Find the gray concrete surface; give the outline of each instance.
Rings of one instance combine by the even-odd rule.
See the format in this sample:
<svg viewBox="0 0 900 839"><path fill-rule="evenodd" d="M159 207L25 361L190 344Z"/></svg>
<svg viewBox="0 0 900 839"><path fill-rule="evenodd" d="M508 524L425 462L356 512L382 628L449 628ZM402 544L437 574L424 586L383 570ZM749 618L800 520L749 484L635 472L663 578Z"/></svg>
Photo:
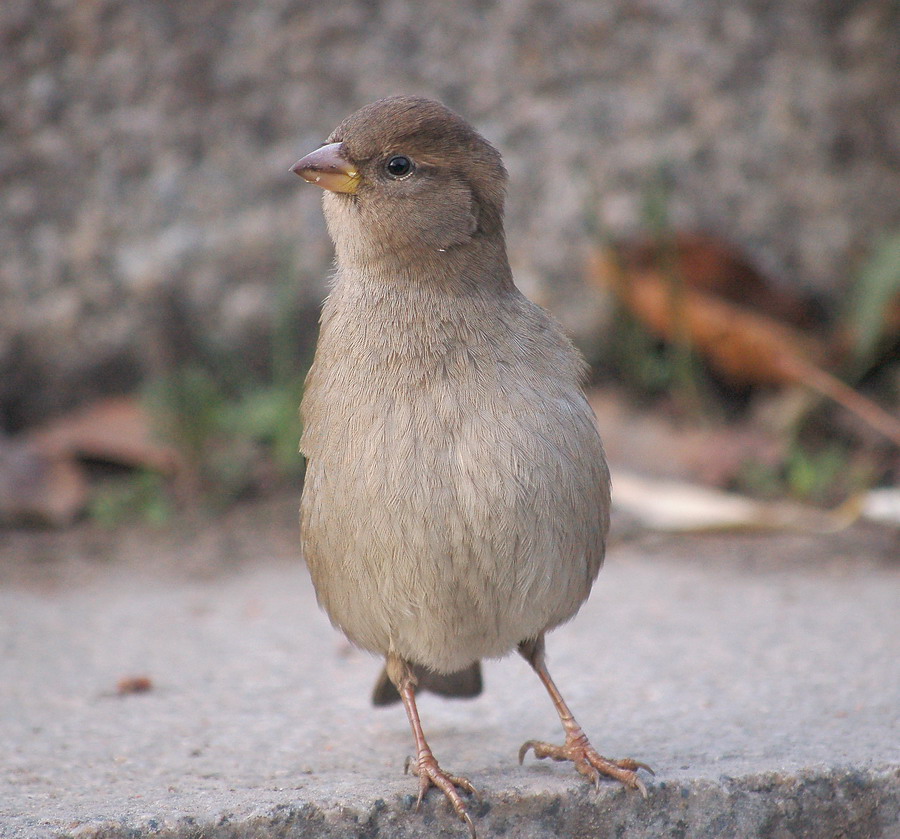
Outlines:
<svg viewBox="0 0 900 839"><path fill-rule="evenodd" d="M483 804L472 806L480 837L899 837L900 822L900 570L882 541L881 555L847 554L814 537L719 537L672 540L650 538L614 547L592 597L575 620L549 637L550 669L600 751L647 761L657 770L648 801L609 782L596 793L566 765L515 759L525 738L560 739L558 721L536 678L517 657L486 664L486 693L467 703L423 697L420 709L434 750L447 769L465 774L483 791ZM153 563L96 561L88 576L43 584L9 579L0 590L0 834L4 837L400 837L467 836L434 792L418 814L410 810L415 783L401 771L412 743L401 708L373 709L367 699L379 662L348 647L319 611L303 565L262 549L259 559L197 576ZM117 696L118 679L143 673L153 680L149 693Z"/></svg>

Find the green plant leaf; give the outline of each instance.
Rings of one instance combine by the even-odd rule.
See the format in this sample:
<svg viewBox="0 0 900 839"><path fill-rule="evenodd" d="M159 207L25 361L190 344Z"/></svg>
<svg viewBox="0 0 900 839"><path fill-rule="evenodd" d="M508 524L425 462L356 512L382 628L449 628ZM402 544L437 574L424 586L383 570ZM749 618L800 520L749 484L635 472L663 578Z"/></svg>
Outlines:
<svg viewBox="0 0 900 839"><path fill-rule="evenodd" d="M900 294L900 232L884 237L876 244L872 254L859 273L854 289L852 301L847 318L847 325L854 340L852 351L858 369L864 368L867 362L871 361L878 344L884 333L885 314L895 296Z"/></svg>

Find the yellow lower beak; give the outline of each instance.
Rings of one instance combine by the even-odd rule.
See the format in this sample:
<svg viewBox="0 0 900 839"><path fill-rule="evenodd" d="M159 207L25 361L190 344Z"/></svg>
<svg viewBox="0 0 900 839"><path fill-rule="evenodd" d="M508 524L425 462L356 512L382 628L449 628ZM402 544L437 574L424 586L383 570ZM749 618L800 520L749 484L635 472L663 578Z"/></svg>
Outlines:
<svg viewBox="0 0 900 839"><path fill-rule="evenodd" d="M321 147L302 158L292 166L290 170L309 182L329 191L341 193L355 193L359 184L360 176L355 166L341 156L341 143L333 143Z"/></svg>

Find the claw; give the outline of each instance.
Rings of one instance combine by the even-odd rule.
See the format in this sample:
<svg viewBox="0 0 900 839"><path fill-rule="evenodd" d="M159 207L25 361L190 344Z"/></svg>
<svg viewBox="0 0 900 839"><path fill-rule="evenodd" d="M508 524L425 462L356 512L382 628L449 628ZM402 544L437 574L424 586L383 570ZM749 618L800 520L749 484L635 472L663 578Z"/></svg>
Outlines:
<svg viewBox="0 0 900 839"><path fill-rule="evenodd" d="M470 839L477 839L477 836L474 824L467 811L462 814L462 819L468 826L470 835Z"/></svg>
<svg viewBox="0 0 900 839"><path fill-rule="evenodd" d="M418 813L425 794L429 787L428 778L420 777L418 793L414 811Z"/></svg>
<svg viewBox="0 0 900 839"><path fill-rule="evenodd" d="M634 780L634 786L640 793L645 801L648 797L648 793L647 789L645 785L637 776Z"/></svg>
<svg viewBox="0 0 900 839"><path fill-rule="evenodd" d="M524 763L524 759L530 749L534 749L537 744L538 746L538 741L530 740L522 744L519 750L518 755L519 764L521 765Z"/></svg>

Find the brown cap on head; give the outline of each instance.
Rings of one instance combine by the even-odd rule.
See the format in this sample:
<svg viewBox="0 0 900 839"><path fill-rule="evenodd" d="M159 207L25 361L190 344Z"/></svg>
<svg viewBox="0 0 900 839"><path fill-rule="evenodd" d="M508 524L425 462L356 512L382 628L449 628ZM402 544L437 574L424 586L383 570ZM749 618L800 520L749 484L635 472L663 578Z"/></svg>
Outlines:
<svg viewBox="0 0 900 839"><path fill-rule="evenodd" d="M463 184L474 201L479 231L501 233L506 174L499 152L464 119L438 101L412 96L395 96L382 99L365 106L344 119L328 138L325 145L298 161L291 169L306 180L333 193L358 195L378 189L385 165L392 155L408 155L417 164L443 174L446 183Z"/></svg>
<svg viewBox="0 0 900 839"><path fill-rule="evenodd" d="M341 142L343 155L350 161L363 162L398 149L405 149L436 165L455 170L468 184L481 208L483 214L492 218L497 227L501 226L507 174L498 151L464 119L440 102L422 97L401 95L382 99L365 106L343 120L328 138L330 143Z"/></svg>

